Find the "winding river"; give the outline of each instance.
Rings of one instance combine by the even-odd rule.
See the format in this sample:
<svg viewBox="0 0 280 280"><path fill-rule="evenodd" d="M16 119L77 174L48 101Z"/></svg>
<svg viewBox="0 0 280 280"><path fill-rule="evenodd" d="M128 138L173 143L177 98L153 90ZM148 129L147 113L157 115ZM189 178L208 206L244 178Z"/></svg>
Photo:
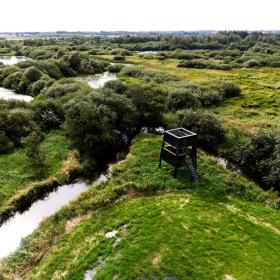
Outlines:
<svg viewBox="0 0 280 280"><path fill-rule="evenodd" d="M22 239L32 233L44 219L50 216L79 196L83 192L87 191L89 187L93 187L105 182L110 178L111 174L110 167L107 172L102 173L94 182L82 181L77 181L70 184L61 186L44 198L37 201L27 210L22 213L17 213L0 227L0 259L6 257L18 248Z"/></svg>

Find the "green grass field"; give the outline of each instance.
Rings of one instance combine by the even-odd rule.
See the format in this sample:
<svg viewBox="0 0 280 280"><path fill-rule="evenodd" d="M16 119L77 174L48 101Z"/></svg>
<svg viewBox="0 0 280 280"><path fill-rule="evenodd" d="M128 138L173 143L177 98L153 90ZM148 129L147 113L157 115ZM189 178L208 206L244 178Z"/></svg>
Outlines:
<svg viewBox="0 0 280 280"><path fill-rule="evenodd" d="M277 199L270 193L266 193L253 183L217 165L216 160L200 151L199 156L199 169L203 179L199 184L192 183L185 169L180 170L177 179L173 178L171 167L166 164L159 170L158 159L161 140L160 136L145 134L137 137L134 141L127 159L113 166L113 176L108 182L98 187L93 187L78 199L48 219L30 236L26 238L19 250L0 264L0 273L8 279L83 279L86 272L90 273L96 268L96 279L222 279L279 279L280 273L278 262L280 255L278 248L280 240L280 215L278 211L271 208L277 204ZM107 239L106 233L116 230L116 235Z"/></svg>
<svg viewBox="0 0 280 280"><path fill-rule="evenodd" d="M5 155L0 155L0 209L10 199L18 192L25 189L29 184L37 180L32 171L28 166L28 159L26 156L24 148L19 148L14 153ZM54 131L47 134L42 146L46 154L46 162L44 172L44 179L54 175L61 169L62 163L67 157L70 151L69 147L69 143L66 138L61 131Z"/></svg>
<svg viewBox="0 0 280 280"><path fill-rule="evenodd" d="M219 107L210 108L221 120L224 126L238 131L242 133L255 133L260 129L280 129L280 116L279 111L280 101L279 97L280 91L280 81L279 83L280 72L280 68L252 68L248 69L244 68L227 71L206 69L189 69L176 67L180 60L172 59L161 61L154 59L144 59L136 55L127 57L126 62L140 65L148 69L156 69L177 76L184 81L202 83L210 83L214 80L222 79L234 82L240 85L243 94L239 97L227 100ZM105 59L112 59L114 56L105 55Z"/></svg>

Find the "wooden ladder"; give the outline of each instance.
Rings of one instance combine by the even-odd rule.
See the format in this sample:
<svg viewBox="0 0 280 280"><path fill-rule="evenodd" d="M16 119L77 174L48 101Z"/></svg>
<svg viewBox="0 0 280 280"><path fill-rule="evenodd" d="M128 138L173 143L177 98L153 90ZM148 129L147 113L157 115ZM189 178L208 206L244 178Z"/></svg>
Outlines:
<svg viewBox="0 0 280 280"><path fill-rule="evenodd" d="M186 158L186 164L191 176L192 180L197 183L200 182L200 176L191 159L190 158Z"/></svg>

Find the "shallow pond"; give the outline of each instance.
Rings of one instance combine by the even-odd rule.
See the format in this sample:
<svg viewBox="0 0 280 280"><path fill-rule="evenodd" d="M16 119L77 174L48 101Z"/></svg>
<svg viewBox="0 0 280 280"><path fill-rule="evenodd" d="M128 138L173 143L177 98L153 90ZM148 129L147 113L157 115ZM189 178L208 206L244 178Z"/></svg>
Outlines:
<svg viewBox="0 0 280 280"><path fill-rule="evenodd" d="M0 227L0 259L7 256L18 248L20 244L21 239L32 233L45 218L55 213L64 206L68 204L72 200L78 197L81 193L86 191L90 186L95 186L107 181L111 174L110 173L102 173L95 181L91 183L84 181L78 181L71 184L65 185L58 187L55 191L51 192L48 196L33 203L31 207L27 210L22 213L18 213L6 222Z"/></svg>
<svg viewBox="0 0 280 280"><path fill-rule="evenodd" d="M7 57L3 56L0 56L0 62L1 62L5 65L13 65L17 63L22 61L29 60L29 58L22 56L9 56L11 57L5 56Z"/></svg>
<svg viewBox="0 0 280 280"><path fill-rule="evenodd" d="M8 89L0 87L0 99L9 100L17 100L29 102L34 98L32 96L19 94L15 93L12 91Z"/></svg>
<svg viewBox="0 0 280 280"><path fill-rule="evenodd" d="M117 80L117 78L116 74L108 72L105 72L101 74L92 75L81 77L80 76L79 80L85 82L91 87L95 89L103 87L106 82L113 80Z"/></svg>
<svg viewBox="0 0 280 280"><path fill-rule="evenodd" d="M157 51L137 51L138 54L156 54L159 52Z"/></svg>

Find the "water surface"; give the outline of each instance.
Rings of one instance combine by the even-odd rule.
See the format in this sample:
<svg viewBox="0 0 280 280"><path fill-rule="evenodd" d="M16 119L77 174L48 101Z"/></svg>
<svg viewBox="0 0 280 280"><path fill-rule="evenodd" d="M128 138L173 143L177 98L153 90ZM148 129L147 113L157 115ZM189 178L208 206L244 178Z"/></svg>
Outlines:
<svg viewBox="0 0 280 280"><path fill-rule="evenodd" d="M19 94L16 93L11 90L4 88L0 87L0 99L9 100L17 100L29 102L34 98L32 96Z"/></svg>
<svg viewBox="0 0 280 280"><path fill-rule="evenodd" d="M117 80L117 78L116 74L108 72L103 72L105 73L100 74L84 76L85 77L80 77L79 80L85 82L91 87L95 89L103 87L106 82L113 80Z"/></svg>
<svg viewBox="0 0 280 280"><path fill-rule="evenodd" d="M29 60L29 58L22 56L9 56L11 57L5 56L0 56L0 62L1 62L5 65L13 65L17 63L22 61Z"/></svg>

